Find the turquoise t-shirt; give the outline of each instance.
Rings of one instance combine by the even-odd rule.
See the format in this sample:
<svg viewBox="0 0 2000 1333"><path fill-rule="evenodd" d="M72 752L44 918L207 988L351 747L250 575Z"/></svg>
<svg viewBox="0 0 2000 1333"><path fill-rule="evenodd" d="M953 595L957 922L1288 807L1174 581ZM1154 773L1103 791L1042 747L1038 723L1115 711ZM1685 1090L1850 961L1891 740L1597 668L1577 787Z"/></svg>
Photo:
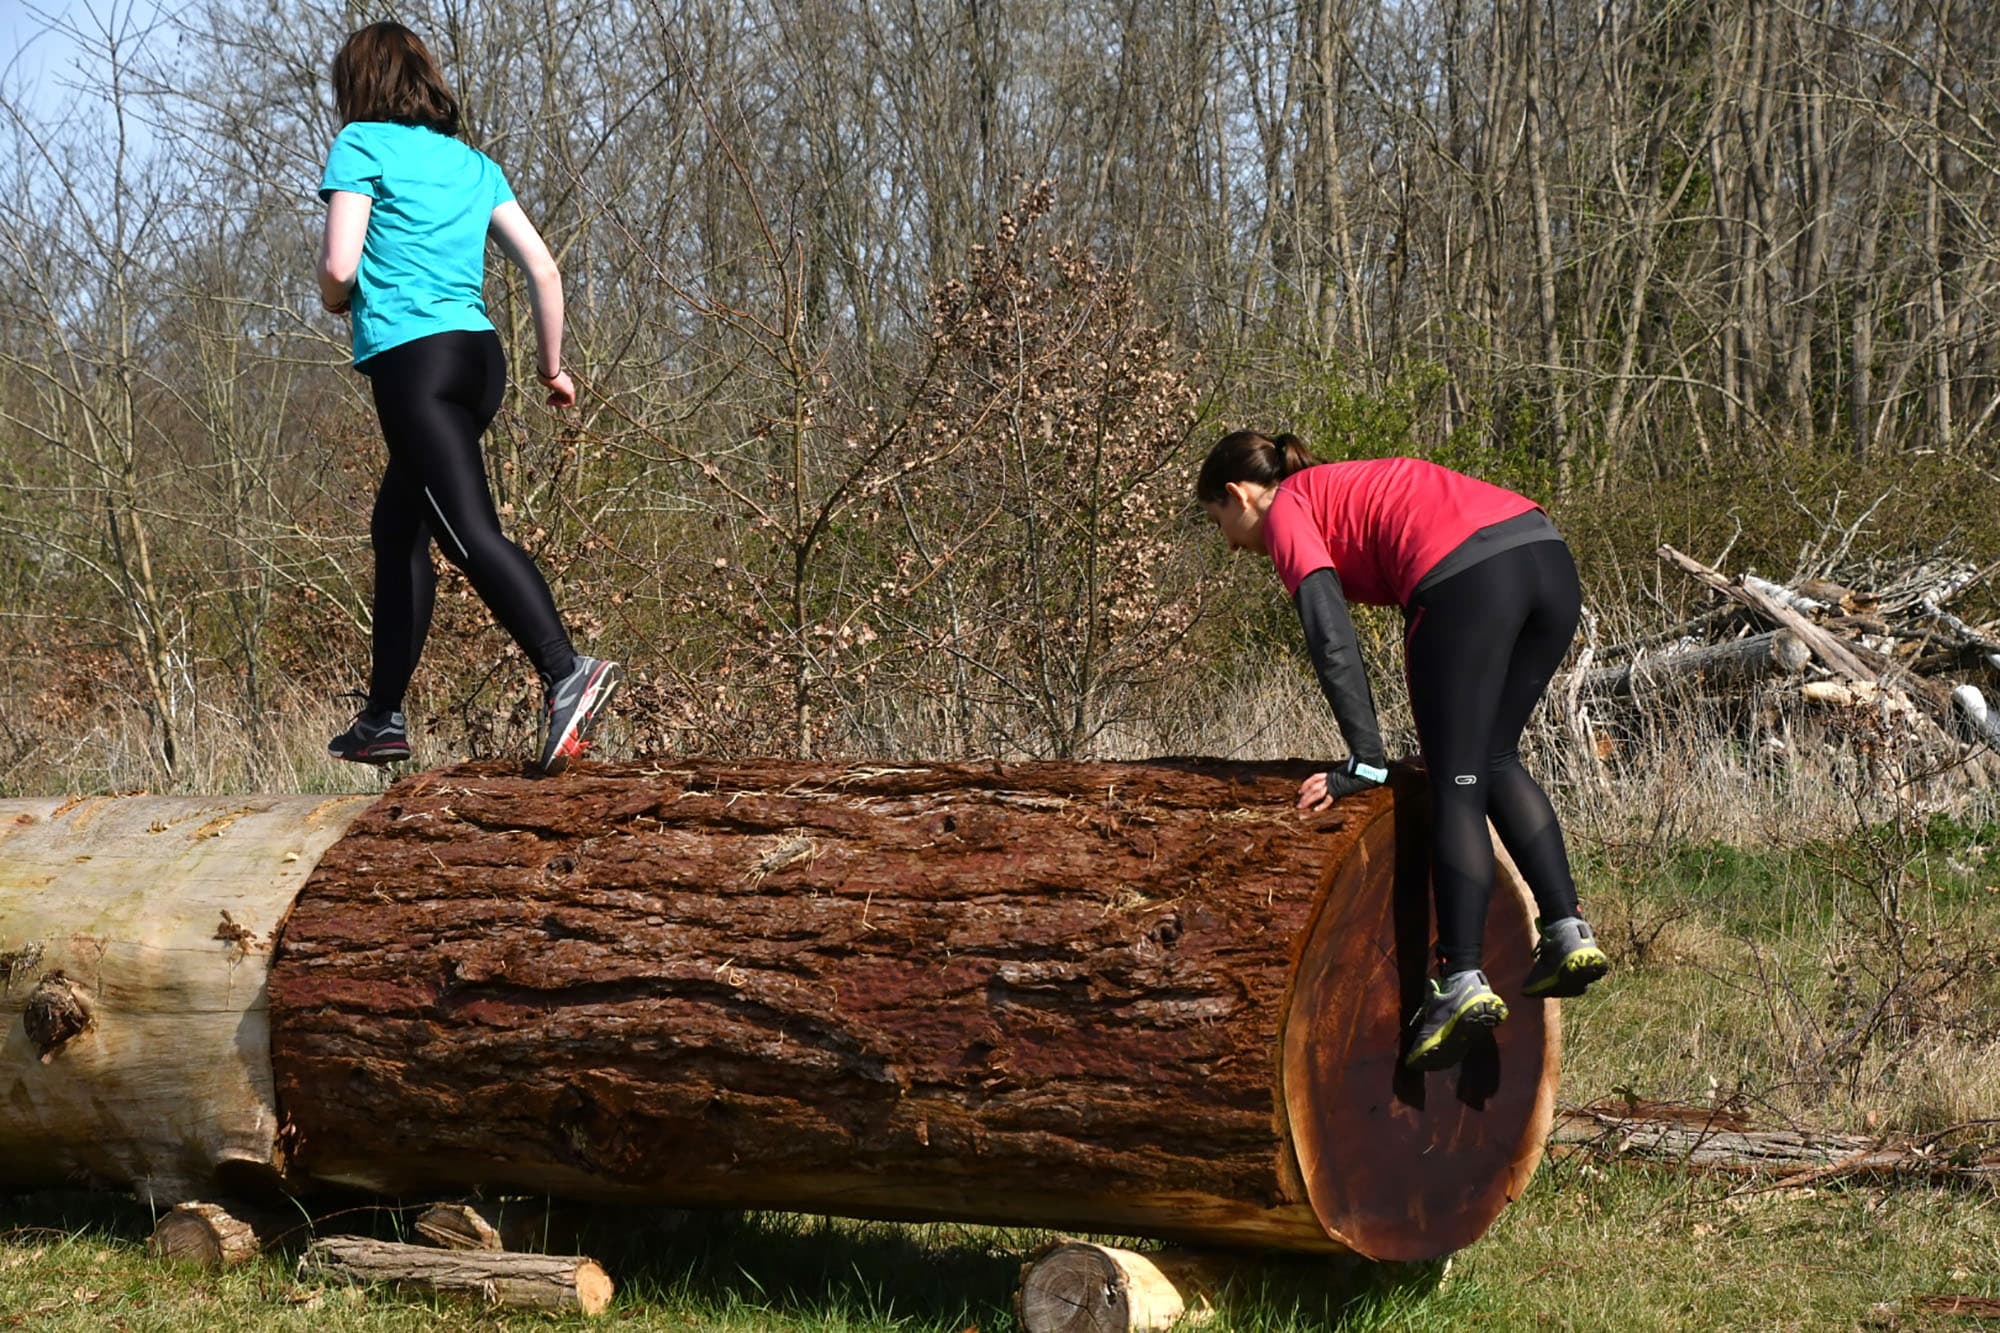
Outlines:
<svg viewBox="0 0 2000 1333"><path fill-rule="evenodd" d="M483 300L485 246L492 210L515 198L500 167L489 158L455 138L421 127L385 122L354 122L343 127L330 149L319 191L323 200L336 190L368 195L373 201L351 303L354 361L357 365L378 353L420 337L446 331L492 329Z"/></svg>

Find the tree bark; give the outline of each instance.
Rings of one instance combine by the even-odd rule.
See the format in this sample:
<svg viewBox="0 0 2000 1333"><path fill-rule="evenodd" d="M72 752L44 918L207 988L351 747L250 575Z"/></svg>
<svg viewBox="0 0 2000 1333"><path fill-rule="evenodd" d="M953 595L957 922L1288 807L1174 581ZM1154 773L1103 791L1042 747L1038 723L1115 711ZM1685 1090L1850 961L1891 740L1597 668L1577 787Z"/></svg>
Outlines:
<svg viewBox="0 0 2000 1333"><path fill-rule="evenodd" d="M99 1181L127 1187L158 1207L275 1179L274 1139L277 1128L266 1045L265 969L280 918L313 865L369 798L240 797L0 800L0 1107L0 1188L32 1189Z"/></svg>
<svg viewBox="0 0 2000 1333"><path fill-rule="evenodd" d="M553 785L487 763L400 783L326 855L289 916L272 979L274 1068L299 1173L383 1192L479 1186L578 1197L1055 1225L1227 1244L1425 1259L1474 1240L1533 1172L1553 1098L1555 1010L1521 1003L1490 1056L1430 1081L1400 1072L1401 1016L1421 991L1431 935L1420 781L1307 816L1290 807L1305 766L1189 763L841 767L793 763L588 766ZM1505 870L1488 931L1489 969L1504 990L1526 972L1531 941L1525 895Z"/></svg>
<svg viewBox="0 0 2000 1333"><path fill-rule="evenodd" d="M329 1237L314 1242L308 1249L302 1267L307 1276L357 1282L384 1282L415 1289L471 1297L495 1307L600 1315L610 1306L614 1284L601 1266L589 1258L492 1251L455 1251L354 1237Z"/></svg>

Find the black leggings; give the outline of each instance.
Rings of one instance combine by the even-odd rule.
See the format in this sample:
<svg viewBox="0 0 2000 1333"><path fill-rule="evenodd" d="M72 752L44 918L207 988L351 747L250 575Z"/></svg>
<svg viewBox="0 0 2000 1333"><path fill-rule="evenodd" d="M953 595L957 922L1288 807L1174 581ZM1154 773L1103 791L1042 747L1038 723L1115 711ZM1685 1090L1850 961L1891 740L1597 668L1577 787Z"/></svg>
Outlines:
<svg viewBox="0 0 2000 1333"><path fill-rule="evenodd" d="M360 367L370 378L389 458L370 520L375 569L371 710L399 710L430 626L437 582L428 547L433 539L464 573L495 616L545 677L561 677L573 666L574 654L547 585L531 558L501 533L486 474L479 440L498 409L506 382L505 356L495 332L450 331L419 338L378 353Z"/></svg>
<svg viewBox="0 0 2000 1333"><path fill-rule="evenodd" d="M1533 893L1542 919L1549 921L1577 914L1576 894L1559 825L1549 799L1519 761L1518 739L1573 638L1581 614L1578 575L1566 544L1552 539L1506 549L1413 596L1405 644L1409 691L1431 789L1433 874L1441 965L1446 972L1480 967L1484 928L1496 864L1487 828L1488 817Z"/></svg>

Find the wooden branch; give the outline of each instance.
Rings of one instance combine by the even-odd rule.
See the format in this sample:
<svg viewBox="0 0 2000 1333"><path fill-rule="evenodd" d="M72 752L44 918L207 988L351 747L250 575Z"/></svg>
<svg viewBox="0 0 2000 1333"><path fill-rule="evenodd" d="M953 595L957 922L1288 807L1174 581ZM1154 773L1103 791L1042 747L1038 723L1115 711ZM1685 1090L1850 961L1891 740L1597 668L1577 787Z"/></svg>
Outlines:
<svg viewBox="0 0 2000 1333"><path fill-rule="evenodd" d="M1794 608L1750 586L1732 582L1713 569L1666 544L1657 549L1660 557L1735 601L1747 606L1801 638L1828 667L1856 680L1876 679L1846 647Z"/></svg>
<svg viewBox="0 0 2000 1333"><path fill-rule="evenodd" d="M1756 1128L1734 1115L1692 1107L1646 1105L1632 1111L1603 1107L1565 1111L1557 1117L1551 1145L1558 1154L1577 1153L1684 1169L1747 1176L1780 1173L1776 1187L1789 1187L1838 1177L1861 1176L1871 1179L1990 1185L2000 1184L2000 1155L1969 1160L1919 1144L1809 1130Z"/></svg>
<svg viewBox="0 0 2000 1333"><path fill-rule="evenodd" d="M473 1298L495 1307L597 1316L605 1312L614 1294L613 1282L600 1265L588 1258L495 1251L451 1251L422 1246L352 1237L330 1237L312 1242L301 1265L304 1275L323 1279L362 1283L388 1283L407 1288Z"/></svg>
<svg viewBox="0 0 2000 1333"><path fill-rule="evenodd" d="M1640 659L1622 666L1586 671L1578 683L1581 694L1636 698L1675 685L1710 687L1747 684L1771 677L1794 675L1803 670L1812 655L1805 642L1789 630L1779 630L1677 653Z"/></svg>

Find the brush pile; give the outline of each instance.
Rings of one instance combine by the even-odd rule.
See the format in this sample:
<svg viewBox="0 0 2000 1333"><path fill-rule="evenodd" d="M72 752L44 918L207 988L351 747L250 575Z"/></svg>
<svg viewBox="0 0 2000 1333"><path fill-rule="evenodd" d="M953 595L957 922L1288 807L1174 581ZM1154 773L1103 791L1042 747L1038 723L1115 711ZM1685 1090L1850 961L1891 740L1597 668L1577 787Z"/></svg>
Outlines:
<svg viewBox="0 0 2000 1333"><path fill-rule="evenodd" d="M1778 760L1809 730L1815 741L1842 740L1855 749L1877 791L1956 771L1980 788L2000 781L2000 621L1973 625L1949 609L1955 598L1993 578L2000 566L1937 561L1882 575L1873 588L1808 577L1786 585L1743 573L1733 579L1669 546L1660 547L1659 558L1714 591L1717 604L1671 628L1605 647L1589 642L1572 671L1553 687L1597 763L1612 764L1633 735L1651 728L1687 726L1695 709L1723 717L1738 736Z"/></svg>

